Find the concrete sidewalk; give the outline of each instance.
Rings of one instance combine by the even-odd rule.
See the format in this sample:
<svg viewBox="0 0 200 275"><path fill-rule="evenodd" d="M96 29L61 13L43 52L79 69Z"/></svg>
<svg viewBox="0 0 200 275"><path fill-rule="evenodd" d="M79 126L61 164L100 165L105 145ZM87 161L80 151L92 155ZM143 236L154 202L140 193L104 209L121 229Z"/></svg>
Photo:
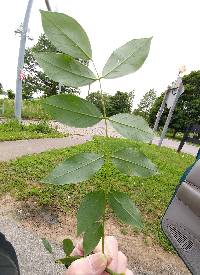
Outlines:
<svg viewBox="0 0 200 275"><path fill-rule="evenodd" d="M181 151L183 153L191 154L192 155L196 156L197 153L199 149L199 147L186 143L185 143ZM167 139L167 138L163 140L162 146L176 150L178 149L180 142L170 139ZM153 143L154 144L158 144L160 138L159 137L155 137L157 138L154 138Z"/></svg>
<svg viewBox="0 0 200 275"><path fill-rule="evenodd" d="M21 156L39 153L53 149L55 149L69 147L84 143L87 141L91 140L91 136L68 136L70 137L62 138L50 138L38 139L26 140L10 141L0 142L0 161L6 161L14 159Z"/></svg>
<svg viewBox="0 0 200 275"><path fill-rule="evenodd" d="M65 270L64 265L55 264L55 260L54 260L53 256L48 253L43 246L41 239L35 234L27 230L20 226L12 219L5 217L1 217L0 222L0 231L5 235L7 240L11 242L15 249L18 258L20 270L20 275L59 275L57 274L63 275ZM62 258L64 255L60 245L53 245L53 251L55 252L56 258Z"/></svg>
<svg viewBox="0 0 200 275"><path fill-rule="evenodd" d="M38 139L26 140L10 141L0 142L0 161L7 161L12 160L25 155L29 155L46 151L54 149L69 147L84 143L90 140L92 140L92 136L79 136L75 135L64 138L52 138ZM186 143L183 148L181 152L182 152L196 156L199 148L197 146L191 145ZM164 146L172 149L177 150L178 146L179 146L179 142L172 140L168 139L164 139L162 146ZM157 137L153 140L153 144L158 144L159 138Z"/></svg>

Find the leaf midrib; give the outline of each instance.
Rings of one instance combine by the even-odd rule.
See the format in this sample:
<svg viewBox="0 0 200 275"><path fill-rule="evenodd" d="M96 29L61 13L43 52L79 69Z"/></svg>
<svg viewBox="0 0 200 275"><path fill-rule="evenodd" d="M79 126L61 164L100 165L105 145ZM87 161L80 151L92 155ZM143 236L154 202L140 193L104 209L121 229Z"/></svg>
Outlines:
<svg viewBox="0 0 200 275"><path fill-rule="evenodd" d="M150 170L155 172L157 171L151 168L149 168L141 164L137 163L136 162L125 159L112 155L112 158L118 159L129 163L136 164L134 165L139 166L148 170Z"/></svg>
<svg viewBox="0 0 200 275"><path fill-rule="evenodd" d="M129 215L135 220L138 225L140 223L136 221L138 220L133 216L132 215L124 206L124 204L119 201L112 192L113 198L117 201L118 205L119 203L120 205L124 211L128 213L128 215ZM137 213L138 215L139 217L139 213Z"/></svg>
<svg viewBox="0 0 200 275"><path fill-rule="evenodd" d="M91 164L99 160L99 159L103 159L103 156L102 156L98 157L98 158L83 165L78 167L73 170L69 171L67 171L63 174L58 176L54 176L53 179L56 179L63 176L67 175L71 173L73 173L78 170L89 165L90 164Z"/></svg>
<svg viewBox="0 0 200 275"><path fill-rule="evenodd" d="M88 55L80 46L67 35L63 30L63 29L58 26L55 22L51 20L52 19L47 17L49 16L46 16L47 21L48 20L59 30L66 36L67 36L68 39L82 51L82 53L84 53L90 61L91 57L89 56Z"/></svg>
<svg viewBox="0 0 200 275"><path fill-rule="evenodd" d="M49 106L57 108L63 110L77 114L79 114L85 116L96 118L100 119L100 120L104 118L102 117L101 117L89 114L76 111L75 111L62 107L52 104L51 104L47 102L42 103L48 105L49 105Z"/></svg>
<svg viewBox="0 0 200 275"><path fill-rule="evenodd" d="M107 74L102 76L104 78L118 68L124 63L132 56L136 53L134 52L132 53L128 56L128 57L123 60L118 64L116 65L118 66L116 66L110 70ZM140 50L143 46L144 48L144 45L140 47L136 50Z"/></svg>
<svg viewBox="0 0 200 275"><path fill-rule="evenodd" d="M68 67L64 68L62 67L55 64L55 63L48 61L45 59L39 56L39 57L42 61L47 63L48 64L52 65L58 68L58 69L66 71L68 73L70 73L76 76L81 76L82 78L94 80L96 81L98 79L90 77L89 76L85 76L81 74L78 74L74 72L70 71L66 69Z"/></svg>
<svg viewBox="0 0 200 275"><path fill-rule="evenodd" d="M150 132L142 129L135 126L134 126L120 122L109 118L110 121L116 123L129 127L137 130L148 134L151 135L152 135L154 134Z"/></svg>

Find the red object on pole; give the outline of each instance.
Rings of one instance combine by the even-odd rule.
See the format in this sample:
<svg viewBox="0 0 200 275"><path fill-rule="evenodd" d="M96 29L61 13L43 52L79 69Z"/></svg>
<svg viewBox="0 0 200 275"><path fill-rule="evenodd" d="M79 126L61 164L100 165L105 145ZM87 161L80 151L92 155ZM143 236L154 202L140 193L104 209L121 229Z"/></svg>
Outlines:
<svg viewBox="0 0 200 275"><path fill-rule="evenodd" d="M24 71L21 71L19 77L19 78L22 82L25 78L25 74Z"/></svg>

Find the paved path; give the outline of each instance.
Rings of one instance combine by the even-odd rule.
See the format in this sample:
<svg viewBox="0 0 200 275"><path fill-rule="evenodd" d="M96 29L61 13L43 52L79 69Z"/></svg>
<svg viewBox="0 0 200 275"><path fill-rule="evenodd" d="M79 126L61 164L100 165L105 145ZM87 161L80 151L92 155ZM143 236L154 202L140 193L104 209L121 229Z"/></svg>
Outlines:
<svg viewBox="0 0 200 275"><path fill-rule="evenodd" d="M194 155L195 157L199 149L199 147L186 143L185 144L182 149L181 152ZM177 150L180 143L180 142L170 139L167 139L167 138L163 140L162 146L163 146L173 149ZM158 144L159 140L159 137L157 137L153 140L153 144Z"/></svg>
<svg viewBox="0 0 200 275"><path fill-rule="evenodd" d="M10 141L0 142L0 161L6 161L14 159L21 156L30 154L39 153L49 150L54 149L68 147L84 143L89 140L92 139L88 136L81 137L79 136L68 136L70 137L62 138L50 138L38 139L26 140Z"/></svg>
<svg viewBox="0 0 200 275"><path fill-rule="evenodd" d="M71 136L64 138L52 138L38 139L28 140L10 141L0 142L0 161L6 161L14 159L21 156L31 154L38 153L53 149L59 148L63 148L81 144L87 141L92 139L92 137L96 135L105 136L105 131L104 122L102 121L94 126L86 128L75 128L67 126L57 122L51 121L50 124L59 131L63 133L69 133ZM164 139L162 147L163 146L177 150L178 146L179 146L179 142L174 140L168 139ZM198 150L198 147L191 145L186 143L183 148L182 152L194 155L195 156ZM116 137L122 137L109 125L109 136ZM154 144L158 144L159 139L157 136L153 141ZM30 121L25 121L26 124L30 123Z"/></svg>
<svg viewBox="0 0 200 275"><path fill-rule="evenodd" d="M0 222L0 230L12 244L15 248L19 263L20 271L21 275L59 275L57 274L63 275L65 270L62 265L55 264L54 259L44 248L41 239L36 235L20 226L12 219L5 217L1 217ZM53 251L55 252L56 258L64 257L61 247L57 245L53 245Z"/></svg>

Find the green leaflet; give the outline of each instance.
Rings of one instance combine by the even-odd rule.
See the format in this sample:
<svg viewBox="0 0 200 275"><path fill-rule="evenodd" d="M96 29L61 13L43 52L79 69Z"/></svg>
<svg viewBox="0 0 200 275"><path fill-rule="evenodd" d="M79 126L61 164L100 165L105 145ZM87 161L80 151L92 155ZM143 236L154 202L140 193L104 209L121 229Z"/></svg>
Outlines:
<svg viewBox="0 0 200 275"><path fill-rule="evenodd" d="M73 261L83 258L80 256L67 256L67 257L59 259L58 258L55 262L57 263L64 264L66 268L70 266L73 262Z"/></svg>
<svg viewBox="0 0 200 275"><path fill-rule="evenodd" d="M71 254L74 248L73 242L69 239L64 239L63 242L63 249L66 255L67 256Z"/></svg>
<svg viewBox="0 0 200 275"><path fill-rule="evenodd" d="M58 49L64 53L69 55L75 58L79 58L85 60L89 60L92 58L92 54L91 47L88 37L86 33L79 23L73 18L62 13L54 12L41 11L42 23L44 31L48 38L54 45Z"/></svg>
<svg viewBox="0 0 200 275"><path fill-rule="evenodd" d="M148 124L142 117L133 115L134 114L128 114L124 113L122 114L118 114L111 117L109 119L111 123L115 130L123 136L127 138L139 141L148 142L154 137L154 135L153 131L148 125Z"/></svg>
<svg viewBox="0 0 200 275"><path fill-rule="evenodd" d="M95 105L77 96L73 95L65 95L61 94L63 95L58 95L49 97L43 101L43 106L45 110L46 111L56 120L67 125L75 127L83 128L92 126L102 120L102 115Z"/></svg>
<svg viewBox="0 0 200 275"><path fill-rule="evenodd" d="M121 172L126 174L130 176L141 176L145 177L146 176L150 176L156 174L157 172L156 166L148 159L146 157L144 154L136 149L128 148L113 153L111 157L112 161L112 162Z"/></svg>
<svg viewBox="0 0 200 275"><path fill-rule="evenodd" d="M71 57L67 55L60 53L38 53L34 52L33 55L37 61L40 66L44 71L47 76L53 80L67 86L75 87L79 87L87 85L92 83L96 81L97 79L96 77L90 69L86 66L77 61Z"/></svg>
<svg viewBox="0 0 200 275"><path fill-rule="evenodd" d="M117 217L119 218L119 220L127 224L131 225L140 229L143 227L142 222L139 211L138 210L135 205L129 197L124 193L112 190L109 194L109 204L112 209Z"/></svg>
<svg viewBox="0 0 200 275"><path fill-rule="evenodd" d="M102 224L97 222L98 223L95 223L87 229L84 235L83 240L83 245L84 255L86 256L90 254L92 252L99 242L103 235L103 226Z"/></svg>
<svg viewBox="0 0 200 275"><path fill-rule="evenodd" d="M126 43L126 44L115 50L109 58L103 69L102 76L104 78L112 79L114 78L121 77L134 72L136 71L142 66L146 59L149 53L151 40L153 38L143 38L141 39L134 39Z"/></svg>
<svg viewBox="0 0 200 275"><path fill-rule="evenodd" d="M48 241L47 239L43 238L42 237L42 242L46 250L50 253L52 253L52 249L51 245Z"/></svg>
<svg viewBox="0 0 200 275"><path fill-rule="evenodd" d="M100 220L104 214L105 210L106 201L105 200L105 195L103 191L97 191L87 194L85 197L82 201L79 208L77 215L77 234L79 235L84 232L94 224Z"/></svg>
<svg viewBox="0 0 200 275"><path fill-rule="evenodd" d="M67 159L55 168L47 177L42 180L43 181L41 182L61 185L73 183L78 183L86 180L91 178L102 166L104 161L102 156L98 154L94 153L81 153L76 155L75 155Z"/></svg>

